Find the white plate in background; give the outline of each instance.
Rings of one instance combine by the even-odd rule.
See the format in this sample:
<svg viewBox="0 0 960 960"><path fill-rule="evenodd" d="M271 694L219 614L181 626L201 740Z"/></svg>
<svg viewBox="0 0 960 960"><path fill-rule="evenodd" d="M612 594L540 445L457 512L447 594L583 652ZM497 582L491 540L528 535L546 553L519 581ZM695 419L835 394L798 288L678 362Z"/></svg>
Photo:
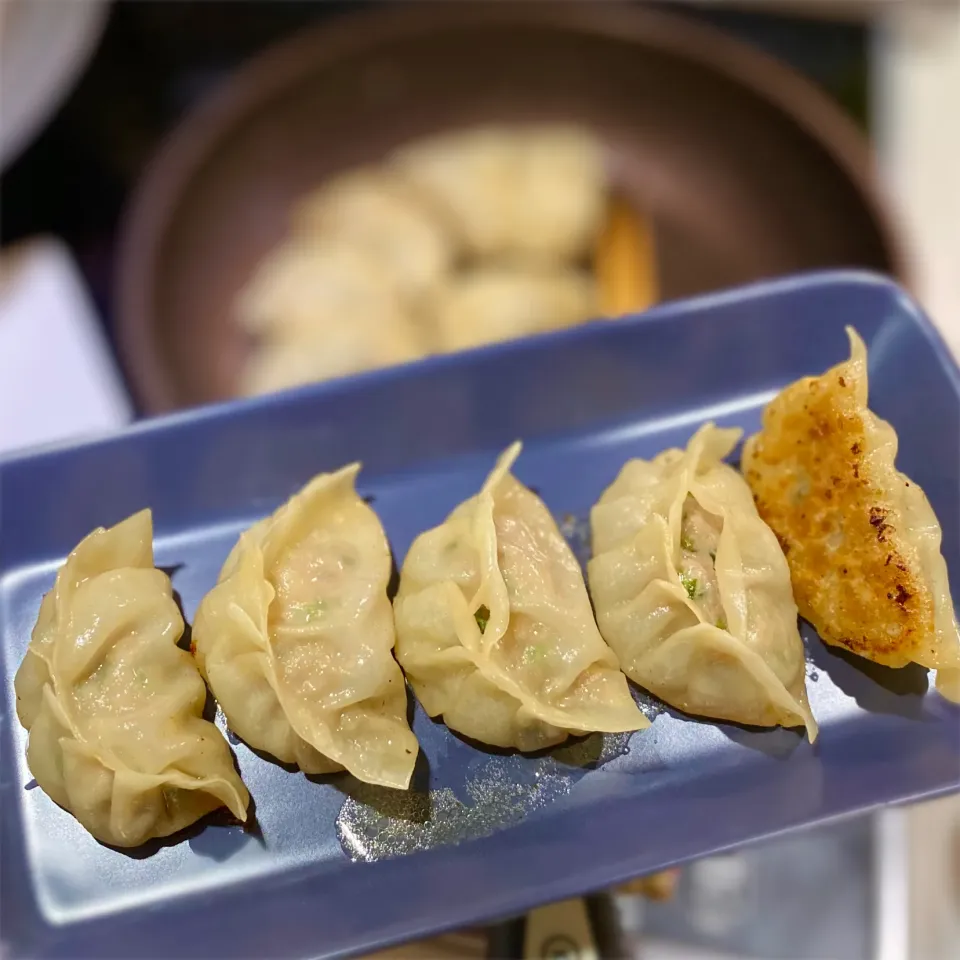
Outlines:
<svg viewBox="0 0 960 960"><path fill-rule="evenodd" d="M0 169L6 167L40 130L73 87L98 43L107 19L109 0L0 0Z"/></svg>
<svg viewBox="0 0 960 960"><path fill-rule="evenodd" d="M0 252L0 454L17 449L110 432L132 420L132 406L119 371L79 271L65 245L54 239L43 238L22 243Z"/></svg>

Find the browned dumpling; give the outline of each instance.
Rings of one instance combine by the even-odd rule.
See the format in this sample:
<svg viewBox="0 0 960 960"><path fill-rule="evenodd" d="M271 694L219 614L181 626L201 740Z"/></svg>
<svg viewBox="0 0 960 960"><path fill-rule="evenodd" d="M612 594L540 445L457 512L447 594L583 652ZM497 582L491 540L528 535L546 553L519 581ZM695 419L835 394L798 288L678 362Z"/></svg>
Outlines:
<svg viewBox="0 0 960 960"><path fill-rule="evenodd" d="M856 331L847 327L852 356L820 376L805 378L785 388L765 409L762 430L745 445L742 466L760 512L779 537L787 558L800 614L811 622L825 642L887 666L900 667L912 662L938 670L937 686L945 696L960 701L960 636L949 589L946 564L940 551L941 528L923 491L895 468L898 440L894 429L868 409L867 349Z"/></svg>

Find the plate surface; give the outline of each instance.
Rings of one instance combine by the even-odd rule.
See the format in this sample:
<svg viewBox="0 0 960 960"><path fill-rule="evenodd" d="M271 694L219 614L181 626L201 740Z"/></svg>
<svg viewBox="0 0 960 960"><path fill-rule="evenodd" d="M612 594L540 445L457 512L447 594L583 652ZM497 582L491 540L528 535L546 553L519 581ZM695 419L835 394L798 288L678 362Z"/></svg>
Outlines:
<svg viewBox="0 0 960 960"><path fill-rule="evenodd" d="M580 549L587 510L627 459L684 443L704 419L756 430L762 405L784 384L847 356L843 324L854 323L870 346L871 406L901 433L900 467L925 488L944 527L943 547L955 586L960 580L960 374L929 322L897 286L868 274L811 275L662 307L631 320L598 322L572 330L247 402L212 407L149 422L102 441L0 462L0 634L4 684L0 794L3 940L9 955L92 957L318 957L353 952L511 913L784 830L960 787L960 712L934 692L923 670L888 671L831 652L807 629L808 690L822 733L814 748L790 730L763 731L695 721L638 696L655 723L626 742L594 738L536 758L483 752L415 711L414 727L424 751L414 782L430 796L399 805L396 796L361 789L349 776L310 780L233 744L255 804L256 831L209 822L173 842L126 854L100 845L31 783L11 685L40 603L62 558L84 534L148 505L154 509L157 563L169 569L189 620L241 528L275 507L315 473L361 458L360 492L372 495L399 562L416 534L439 523L456 503L475 492L500 449L519 436L527 442L516 475L539 491ZM352 862L342 843L355 854L377 862Z"/></svg>

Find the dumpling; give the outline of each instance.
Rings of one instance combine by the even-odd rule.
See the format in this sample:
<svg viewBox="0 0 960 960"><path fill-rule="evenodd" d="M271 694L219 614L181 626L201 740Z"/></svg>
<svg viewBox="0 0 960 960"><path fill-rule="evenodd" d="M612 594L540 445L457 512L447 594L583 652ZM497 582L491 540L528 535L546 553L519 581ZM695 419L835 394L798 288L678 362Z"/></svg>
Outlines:
<svg viewBox="0 0 960 960"><path fill-rule="evenodd" d="M761 431L745 443L742 465L760 512L779 537L789 564L801 616L810 621L825 642L888 666L899 667L914 662L938 670L937 686L946 697L960 702L960 635L949 588L947 568L940 550L941 528L923 491L894 467L899 442L893 428L868 410L867 350L857 332L848 327L851 357L820 376L804 378L784 389L765 409Z"/></svg>
<svg viewBox="0 0 960 960"><path fill-rule="evenodd" d="M189 654L176 645L185 628L167 576L154 567L151 512L146 509L111 528L95 530L76 547L58 573L53 589L44 597L26 656L15 677L18 719L29 732L27 763L38 784L54 801L72 813L89 832L104 843L127 848L174 833L223 805L244 821L250 796L236 771L228 745L216 727L202 718L207 690Z"/></svg>
<svg viewBox="0 0 960 960"><path fill-rule="evenodd" d="M510 133L501 129L484 127L441 134L403 146L391 158L392 167L441 209L457 232L458 243L475 256L484 257L500 254L509 248L513 226L513 209L514 187L510 179L516 175L516 150Z"/></svg>
<svg viewBox="0 0 960 960"><path fill-rule="evenodd" d="M592 277L576 269L529 269L501 266L487 266L473 269L447 281L430 301L429 322L432 326L435 346L439 351L455 351L566 327L582 322L595 315L597 304L596 285Z"/></svg>
<svg viewBox="0 0 960 960"><path fill-rule="evenodd" d="M442 716L447 726L478 741L500 747L532 751L561 742L571 734L632 731L649 725L635 704L615 658L597 630L580 567L543 502L509 472L521 449L518 442L502 455L478 495L458 506L442 525L417 537L404 562L394 607L397 627L397 656L421 704L430 716Z"/></svg>
<svg viewBox="0 0 960 960"><path fill-rule="evenodd" d="M574 125L558 124L516 128L484 127L446 133L407 145L395 153L391 162L396 169L451 217L463 244L475 257L516 256L541 261L571 260L586 255L600 229L604 213L606 182L601 146L589 132Z"/></svg>
<svg viewBox="0 0 960 960"><path fill-rule="evenodd" d="M384 329L405 322L405 314L388 276L370 256L345 241L297 237L281 245L262 261L238 297L235 310L239 325L248 332L260 336L293 335L299 333L331 335L338 328L361 320L367 329Z"/></svg>
<svg viewBox="0 0 960 960"><path fill-rule="evenodd" d="M606 213L607 195L605 166L601 145L591 133L578 126L559 124L532 127L522 136L518 145L520 170L514 182L519 201L514 224L513 244L518 254L540 259L578 259L589 252L598 236Z"/></svg>
<svg viewBox="0 0 960 960"><path fill-rule="evenodd" d="M787 565L774 534L758 515L749 489L740 474L721 461L733 450L742 432L706 424L693 436L685 450L669 449L651 460L630 460L591 511L593 557L588 565L589 581L601 633L616 653L627 676L663 700L689 713L758 726L805 726L811 741L818 731L808 705L805 684L805 659Z"/></svg>
<svg viewBox="0 0 960 960"><path fill-rule="evenodd" d="M388 277L392 287L404 298L414 301L436 285L450 269L456 254L455 241L439 218L405 181L392 172L364 169L336 177L303 199L295 212L295 226L305 236L337 236L355 244L378 263Z"/></svg>
<svg viewBox="0 0 960 960"><path fill-rule="evenodd" d="M391 605L386 592L392 568L390 549L377 515L355 492L358 463L332 473L319 475L270 516L243 533L223 567L219 582L200 603L192 632L194 654L233 731L252 746L313 775L345 769L362 781L402 789L408 786L419 748L406 720L407 700L403 676L392 654L395 636Z"/></svg>
<svg viewBox="0 0 960 960"><path fill-rule="evenodd" d="M238 313L242 326L259 337L239 375L238 392L243 395L257 395L305 383L314 382L414 360L426 354L426 336L413 321L374 263L348 245L333 242L311 243L296 239L282 246L267 258L238 299Z"/></svg>
<svg viewBox="0 0 960 960"><path fill-rule="evenodd" d="M418 359L426 353L419 334L400 316L385 321L381 327L365 322L368 318L352 316L325 330L312 333L307 331L266 340L254 347L240 375L239 392L247 396L259 395L302 384L321 381Z"/></svg>

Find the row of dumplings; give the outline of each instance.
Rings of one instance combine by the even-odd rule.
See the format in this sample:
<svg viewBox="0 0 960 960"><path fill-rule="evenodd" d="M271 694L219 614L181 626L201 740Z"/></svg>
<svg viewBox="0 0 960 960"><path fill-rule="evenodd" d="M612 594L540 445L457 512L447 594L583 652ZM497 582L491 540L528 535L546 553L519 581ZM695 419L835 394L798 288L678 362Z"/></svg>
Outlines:
<svg viewBox="0 0 960 960"><path fill-rule="evenodd" d="M40 787L100 840L123 847L173 833L221 805L245 820L249 798L225 738L202 715L207 683L233 731L254 748L312 774L345 769L362 780L399 789L408 787L419 747L408 723L404 673L426 713L478 742L532 752L581 733L637 731L649 725L629 691L626 677L687 713L756 725L802 726L812 742L818 730L807 699L797 607L826 641L895 667L914 661L937 669L941 693L960 700L960 644L936 519L922 491L895 470L896 436L867 409L865 346L851 329L852 358L823 375L789 386L765 411L762 431L743 448L743 475L725 462L741 432L705 424L682 449L628 462L591 510L592 556L585 575L543 501L511 474L520 443L503 453L478 493L414 541L403 564L395 602L388 600L391 551L378 516L354 489L359 464L317 476L275 512L242 534L195 615L190 653L177 645L184 628L168 576L154 567L150 511L88 535L69 556L43 600L27 654L15 678L18 716L29 732L27 762Z"/></svg>

